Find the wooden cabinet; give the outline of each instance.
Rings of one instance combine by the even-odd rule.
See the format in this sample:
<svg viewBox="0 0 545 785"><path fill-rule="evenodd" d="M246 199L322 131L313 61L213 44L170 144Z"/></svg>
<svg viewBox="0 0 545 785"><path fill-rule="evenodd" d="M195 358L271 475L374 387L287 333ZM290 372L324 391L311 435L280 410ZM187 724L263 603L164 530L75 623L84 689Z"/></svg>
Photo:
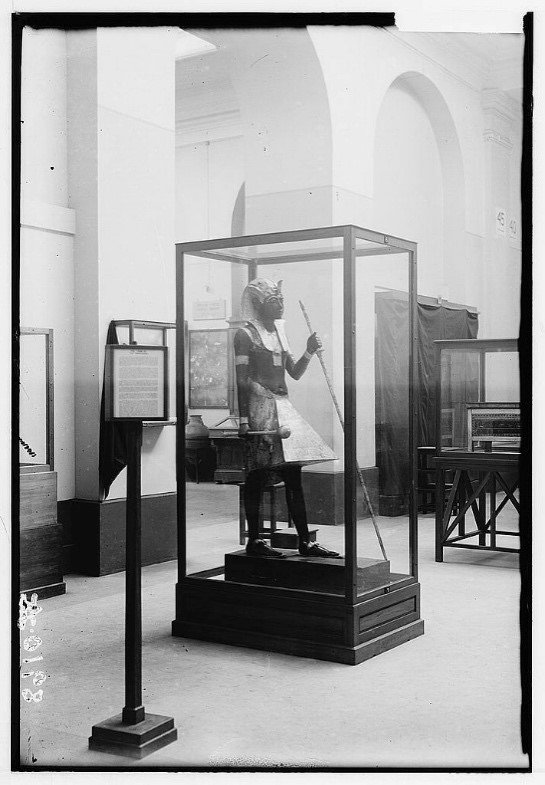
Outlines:
<svg viewBox="0 0 545 785"><path fill-rule="evenodd" d="M66 589L62 574L61 562L62 542L62 528L57 519L57 474L53 471L36 471L20 473L20 507L19 511L20 531L20 591L29 593L35 590L41 598L64 593Z"/></svg>

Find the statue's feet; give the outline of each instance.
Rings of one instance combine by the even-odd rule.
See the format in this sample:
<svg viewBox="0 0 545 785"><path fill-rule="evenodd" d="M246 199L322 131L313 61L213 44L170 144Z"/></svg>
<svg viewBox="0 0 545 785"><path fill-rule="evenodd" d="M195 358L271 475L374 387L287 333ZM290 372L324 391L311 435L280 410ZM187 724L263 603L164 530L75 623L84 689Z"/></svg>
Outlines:
<svg viewBox="0 0 545 785"><path fill-rule="evenodd" d="M339 553L328 549L316 542L301 542L299 548L299 554L306 557L331 558L342 558Z"/></svg>
<svg viewBox="0 0 545 785"><path fill-rule="evenodd" d="M253 556L256 556L270 558L286 558L284 553L271 547L264 541L259 539L249 541L246 545L246 554Z"/></svg>

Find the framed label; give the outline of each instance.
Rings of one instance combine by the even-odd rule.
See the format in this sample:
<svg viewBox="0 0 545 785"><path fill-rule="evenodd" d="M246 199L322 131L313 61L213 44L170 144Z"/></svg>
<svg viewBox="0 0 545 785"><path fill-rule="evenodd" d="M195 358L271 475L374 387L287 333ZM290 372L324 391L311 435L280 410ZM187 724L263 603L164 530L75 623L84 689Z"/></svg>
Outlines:
<svg viewBox="0 0 545 785"><path fill-rule="evenodd" d="M168 419L168 348L164 346L107 345L105 363L105 420L110 421L148 421Z"/></svg>
<svg viewBox="0 0 545 785"><path fill-rule="evenodd" d="M226 319L226 299L219 299L217 300L211 300L195 301L193 305L193 320L207 320Z"/></svg>

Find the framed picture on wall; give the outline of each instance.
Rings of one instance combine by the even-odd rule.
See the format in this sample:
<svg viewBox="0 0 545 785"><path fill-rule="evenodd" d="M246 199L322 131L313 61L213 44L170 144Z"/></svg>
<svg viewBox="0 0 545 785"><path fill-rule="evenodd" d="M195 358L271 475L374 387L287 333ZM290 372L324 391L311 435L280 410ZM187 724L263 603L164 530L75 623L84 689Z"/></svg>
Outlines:
<svg viewBox="0 0 545 785"><path fill-rule="evenodd" d="M206 330L189 330L189 407L193 409L208 408L229 408L229 346L227 329L210 329Z"/></svg>

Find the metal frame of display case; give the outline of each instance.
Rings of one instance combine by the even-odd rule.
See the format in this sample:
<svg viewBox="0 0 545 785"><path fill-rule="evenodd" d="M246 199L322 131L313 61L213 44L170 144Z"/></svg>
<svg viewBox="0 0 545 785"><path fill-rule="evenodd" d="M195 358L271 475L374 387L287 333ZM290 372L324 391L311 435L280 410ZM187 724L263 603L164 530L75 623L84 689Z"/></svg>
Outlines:
<svg viewBox="0 0 545 785"><path fill-rule="evenodd" d="M62 572L62 529L57 516L57 474L54 468L54 351L53 347L54 331L49 328L20 328L20 336L44 336L45 366L45 463L20 465L19 474L19 576L21 592L37 592L40 598L64 594L66 590Z"/></svg>
<svg viewBox="0 0 545 785"><path fill-rule="evenodd" d="M177 438L178 576L176 591L176 618L172 624L173 635L207 640L347 663L356 664L423 634L423 622L420 618L420 589L418 581L416 433L417 426L416 309L416 243L351 225L281 232L176 244L177 330L177 405L182 408L185 402L184 301L184 255L247 265L248 281L256 277L258 267L291 262L342 258L344 297L344 478L345 596L269 586L209 580L224 572L221 567L190 575L186 571L186 534L185 433L178 417ZM411 459L409 520L409 575L392 574L388 583L358 595L356 509L357 490L356 449L356 373L355 354L356 332L355 272L356 257L408 253L409 317L409 448ZM244 258L228 251L237 248L332 238L342 239L342 251L295 252L258 258L249 254ZM375 247L356 249L358 239L374 243ZM283 615L286 611L296 621L287 626ZM297 625L306 631L297 635ZM263 630L274 629L275 635Z"/></svg>
<svg viewBox="0 0 545 785"><path fill-rule="evenodd" d="M45 425L46 441L46 452L44 464L25 464L20 466L20 473L43 471L54 471L54 389L53 370L54 366L53 361L53 329L45 328L20 328L20 336L29 335L43 335L45 339L45 362L46 384L46 421Z"/></svg>
<svg viewBox="0 0 545 785"><path fill-rule="evenodd" d="M518 339L456 339L436 341L436 432L437 436L436 453L434 459L436 471L435 562L442 562L444 547L518 553L518 548L497 546L497 536L520 537L520 532L497 529L496 520L502 509L510 502L520 515L520 504L515 494L519 486L518 475L520 452L516 450L476 452L460 448L445 449L442 443L441 425L442 397L441 370L441 354L443 350L457 350L479 354L478 400L476 406L486 404L486 376L485 355L494 352L518 352ZM466 516L471 511L477 528L467 531L466 526ZM455 475L447 491L444 480L447 473ZM508 411L516 407L517 403L504 403L503 407ZM491 407L502 407L501 402L488 402ZM506 494L500 502L497 498L498 490Z"/></svg>

